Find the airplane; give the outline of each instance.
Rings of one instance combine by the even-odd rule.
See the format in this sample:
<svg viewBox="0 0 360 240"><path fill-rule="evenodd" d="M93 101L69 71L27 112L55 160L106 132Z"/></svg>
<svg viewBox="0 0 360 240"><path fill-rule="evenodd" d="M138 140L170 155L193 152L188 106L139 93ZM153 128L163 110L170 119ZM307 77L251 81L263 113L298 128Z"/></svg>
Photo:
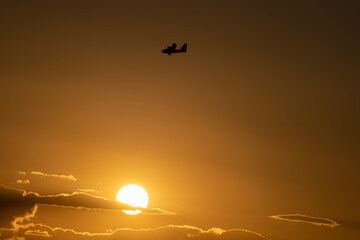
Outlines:
<svg viewBox="0 0 360 240"><path fill-rule="evenodd" d="M166 54L170 55L174 53L179 53L186 52L187 48L187 44L185 42L184 44L180 49L176 49L177 44L175 43L171 44L173 45L167 47L166 49L162 50L162 53L166 53Z"/></svg>

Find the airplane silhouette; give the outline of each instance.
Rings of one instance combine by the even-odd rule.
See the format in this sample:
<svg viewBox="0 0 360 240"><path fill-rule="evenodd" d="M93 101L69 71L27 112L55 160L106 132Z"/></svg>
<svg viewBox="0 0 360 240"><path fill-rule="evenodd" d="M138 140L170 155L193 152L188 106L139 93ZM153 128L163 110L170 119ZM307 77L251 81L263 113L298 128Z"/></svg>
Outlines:
<svg viewBox="0 0 360 240"><path fill-rule="evenodd" d="M186 52L187 48L187 44L185 42L184 44L180 49L176 49L177 44L175 43L173 43L172 46L168 46L166 49L162 50L162 53L166 53L166 54L170 55L174 53L179 53Z"/></svg>

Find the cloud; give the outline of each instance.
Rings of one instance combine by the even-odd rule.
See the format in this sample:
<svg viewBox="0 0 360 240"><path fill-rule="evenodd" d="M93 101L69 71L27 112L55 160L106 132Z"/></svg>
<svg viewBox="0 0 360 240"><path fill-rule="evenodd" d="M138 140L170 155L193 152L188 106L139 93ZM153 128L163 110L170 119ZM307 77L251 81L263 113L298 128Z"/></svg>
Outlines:
<svg viewBox="0 0 360 240"><path fill-rule="evenodd" d="M21 239L32 240L44 238L51 239L98 240L103 239L107 240L120 239L147 240L160 240L164 239L181 240L207 240L211 239L216 240L230 240L234 239L241 240L270 240L259 233L244 229L232 229L228 230L220 228L211 228L207 230L199 228L195 226L183 225L168 225L155 228L134 229L130 228L124 228L110 229L103 232L84 232L58 227L53 227L40 223L34 223L33 220L38 209L38 204L47 204L61 206L81 208L89 208L114 209L116 210L129 209L129 206L109 199L79 193L42 196L36 193L7 187L0 184L0 198L4 201L1 203L11 203L11 207L16 208L20 206L27 206L27 210L22 209L22 215L11 215L9 227L0 228L1 238L8 239ZM160 211L162 214L164 210L150 209L140 209L146 211Z"/></svg>
<svg viewBox="0 0 360 240"><path fill-rule="evenodd" d="M19 175L26 175L26 172L22 171L18 171Z"/></svg>
<svg viewBox="0 0 360 240"><path fill-rule="evenodd" d="M49 174L36 171L33 171L29 172L33 175L36 175L45 177L49 177L58 178L62 179L76 182L77 180L73 175L69 175L55 174Z"/></svg>
<svg viewBox="0 0 360 240"><path fill-rule="evenodd" d="M33 208L35 207L35 203L33 201L29 201L29 199L25 199L23 195L24 191L22 191L10 188L0 185L0 226L3 227L12 227L12 222L15 216L22 216L24 215Z"/></svg>
<svg viewBox="0 0 360 240"><path fill-rule="evenodd" d="M269 217L274 219L292 222L302 222L320 226L325 226L332 227L332 228L340 226L341 225L331 219L323 218L313 217L300 214L282 214L284 215L279 215L269 216Z"/></svg>
<svg viewBox="0 0 360 240"><path fill-rule="evenodd" d="M7 187L3 185L0 185L0 199L6 204L13 204L22 205L26 204L30 206L37 204L49 205L53 205L63 207L81 208L90 209L96 209L119 210L140 210L145 213L152 214L175 214L168 211L162 209L156 208L147 208L133 207L115 200L108 199L104 197L96 196L87 193L79 192L68 193L64 193L53 195L40 195L34 192L26 192L25 190L21 190Z"/></svg>
<svg viewBox="0 0 360 240"><path fill-rule="evenodd" d="M22 184L30 184L30 181L28 179L24 180L19 179L15 181L17 182L15 183Z"/></svg>
<svg viewBox="0 0 360 240"><path fill-rule="evenodd" d="M53 228L49 228L47 225L37 226L44 229L51 235L57 238L63 239L110 239L127 239L142 240L149 239L166 240L170 239L175 240L187 240L191 239L196 240L207 240L211 239L222 240L230 240L234 239L241 240L271 240L259 234L248 230L240 229L236 229L226 230L218 228L206 230L194 226L184 225L169 225L156 228L135 229L127 228L120 228L113 230L109 230L105 232L94 233L88 232L79 232L71 229Z"/></svg>
<svg viewBox="0 0 360 240"><path fill-rule="evenodd" d="M34 218L38 208L36 205L32 208L22 216L14 217L14 219L11 223L11 227L6 228L0 228L0 234L6 236L8 240L9 239L19 240L25 238L19 237L19 235L23 235L22 233L18 234L20 230L29 228L34 226L33 222L32 224L32 219Z"/></svg>
<svg viewBox="0 0 360 240"><path fill-rule="evenodd" d="M82 192L89 193L93 193L100 194L101 192L97 190L93 189L77 189L77 191Z"/></svg>
<svg viewBox="0 0 360 240"><path fill-rule="evenodd" d="M96 196L81 192L74 192L69 194L67 193L63 193L54 195L50 195L40 196L32 193L28 193L33 197L36 195L35 201L37 204L52 205L64 207L82 208L89 209L96 209L119 210L140 210L145 213L148 214L174 215L175 213L170 212L159 208L149 208L133 207L115 200L105 198L105 197Z"/></svg>
<svg viewBox="0 0 360 240"><path fill-rule="evenodd" d="M28 230L24 232L24 235L28 236L32 236L47 237L51 237L51 235L46 231L42 231L37 229L35 230Z"/></svg>
<svg viewBox="0 0 360 240"><path fill-rule="evenodd" d="M271 240L258 233L244 229L233 229L227 230L219 228L212 228L205 230L194 226L184 225L170 225L153 228L134 229L130 228L124 228L110 229L104 232L84 232L58 227L51 227L47 225L39 223L33 223L21 224L25 222L19 219L25 218L28 219L35 216L37 209L36 207L24 217L17 218L14 222L13 229L7 229L2 232L8 237L14 237L14 239L20 239L25 235L27 240L37 239L40 237L45 237L51 239L63 239L84 240L89 239L93 240L102 239L108 240L117 239L150 240L166 240L170 239L175 240L208 240L210 239L219 240Z"/></svg>
<svg viewBox="0 0 360 240"><path fill-rule="evenodd" d="M37 210L37 206L35 205L32 209L23 216L21 216L15 217L13 221L11 221L11 227L9 228L0 228L1 235L9 236L7 237L10 239L17 239L19 240L23 238L19 237L18 238L19 232L19 230L26 228L32 227L34 224L32 223L32 219L33 219Z"/></svg>

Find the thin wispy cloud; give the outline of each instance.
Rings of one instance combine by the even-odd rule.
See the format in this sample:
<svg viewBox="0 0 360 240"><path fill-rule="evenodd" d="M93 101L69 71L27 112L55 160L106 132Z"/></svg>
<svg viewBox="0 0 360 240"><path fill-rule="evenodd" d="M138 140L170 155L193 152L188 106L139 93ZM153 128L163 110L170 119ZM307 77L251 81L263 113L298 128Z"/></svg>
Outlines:
<svg viewBox="0 0 360 240"><path fill-rule="evenodd" d="M163 227L138 229L126 228L111 229L104 232L99 232L95 233L89 232L79 232L72 229L54 228L47 228L49 235L62 236L65 238L78 239L78 237L82 237L81 239L131 239L180 239L178 240L193 239L197 240L218 239L220 240L225 239L258 240L271 240L258 233L244 229L232 229L228 230L217 228L213 228L206 230L195 226L185 225L168 225ZM38 226L46 229L46 225Z"/></svg>
<svg viewBox="0 0 360 240"><path fill-rule="evenodd" d="M62 179L76 182L78 180L72 175L55 174L50 174L37 171L31 171L30 174L40 176L47 177L58 178Z"/></svg>
<svg viewBox="0 0 360 240"><path fill-rule="evenodd" d="M332 228L340 226L340 224L339 224L333 220L325 218L314 217L300 214L284 214L282 215L278 215L268 216L271 218L284 221L293 222L300 222L307 223L319 226L323 226L332 227Z"/></svg>
<svg viewBox="0 0 360 240"><path fill-rule="evenodd" d="M28 179L24 180L19 179L15 181L17 182L15 183L20 184L30 184L30 181Z"/></svg>
<svg viewBox="0 0 360 240"><path fill-rule="evenodd" d="M98 194L102 193L98 190L92 189L77 189L78 192L93 193Z"/></svg>
<svg viewBox="0 0 360 240"><path fill-rule="evenodd" d="M24 232L24 235L29 236L45 237L46 238L53 237L46 231L44 231L36 229L37 230L28 230Z"/></svg>

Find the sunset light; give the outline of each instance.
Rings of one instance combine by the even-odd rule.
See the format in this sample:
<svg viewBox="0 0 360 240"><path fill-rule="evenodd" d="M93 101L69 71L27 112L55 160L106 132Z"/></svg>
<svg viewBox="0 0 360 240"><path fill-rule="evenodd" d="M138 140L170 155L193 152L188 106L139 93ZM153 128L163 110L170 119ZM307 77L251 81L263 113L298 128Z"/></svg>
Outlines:
<svg viewBox="0 0 360 240"><path fill-rule="evenodd" d="M135 207L139 207L146 208L148 203L148 196L145 190L141 187L137 185L132 184L122 187L118 192L116 200L120 202L125 203L131 206ZM123 210L124 213L131 215L135 215L141 212L141 210Z"/></svg>
<svg viewBox="0 0 360 240"><path fill-rule="evenodd" d="M309 1L227 0L150 1L88 0L54 1L0 0L0 130L0 240L228 240L360 240L360 30L360 0Z"/></svg>

